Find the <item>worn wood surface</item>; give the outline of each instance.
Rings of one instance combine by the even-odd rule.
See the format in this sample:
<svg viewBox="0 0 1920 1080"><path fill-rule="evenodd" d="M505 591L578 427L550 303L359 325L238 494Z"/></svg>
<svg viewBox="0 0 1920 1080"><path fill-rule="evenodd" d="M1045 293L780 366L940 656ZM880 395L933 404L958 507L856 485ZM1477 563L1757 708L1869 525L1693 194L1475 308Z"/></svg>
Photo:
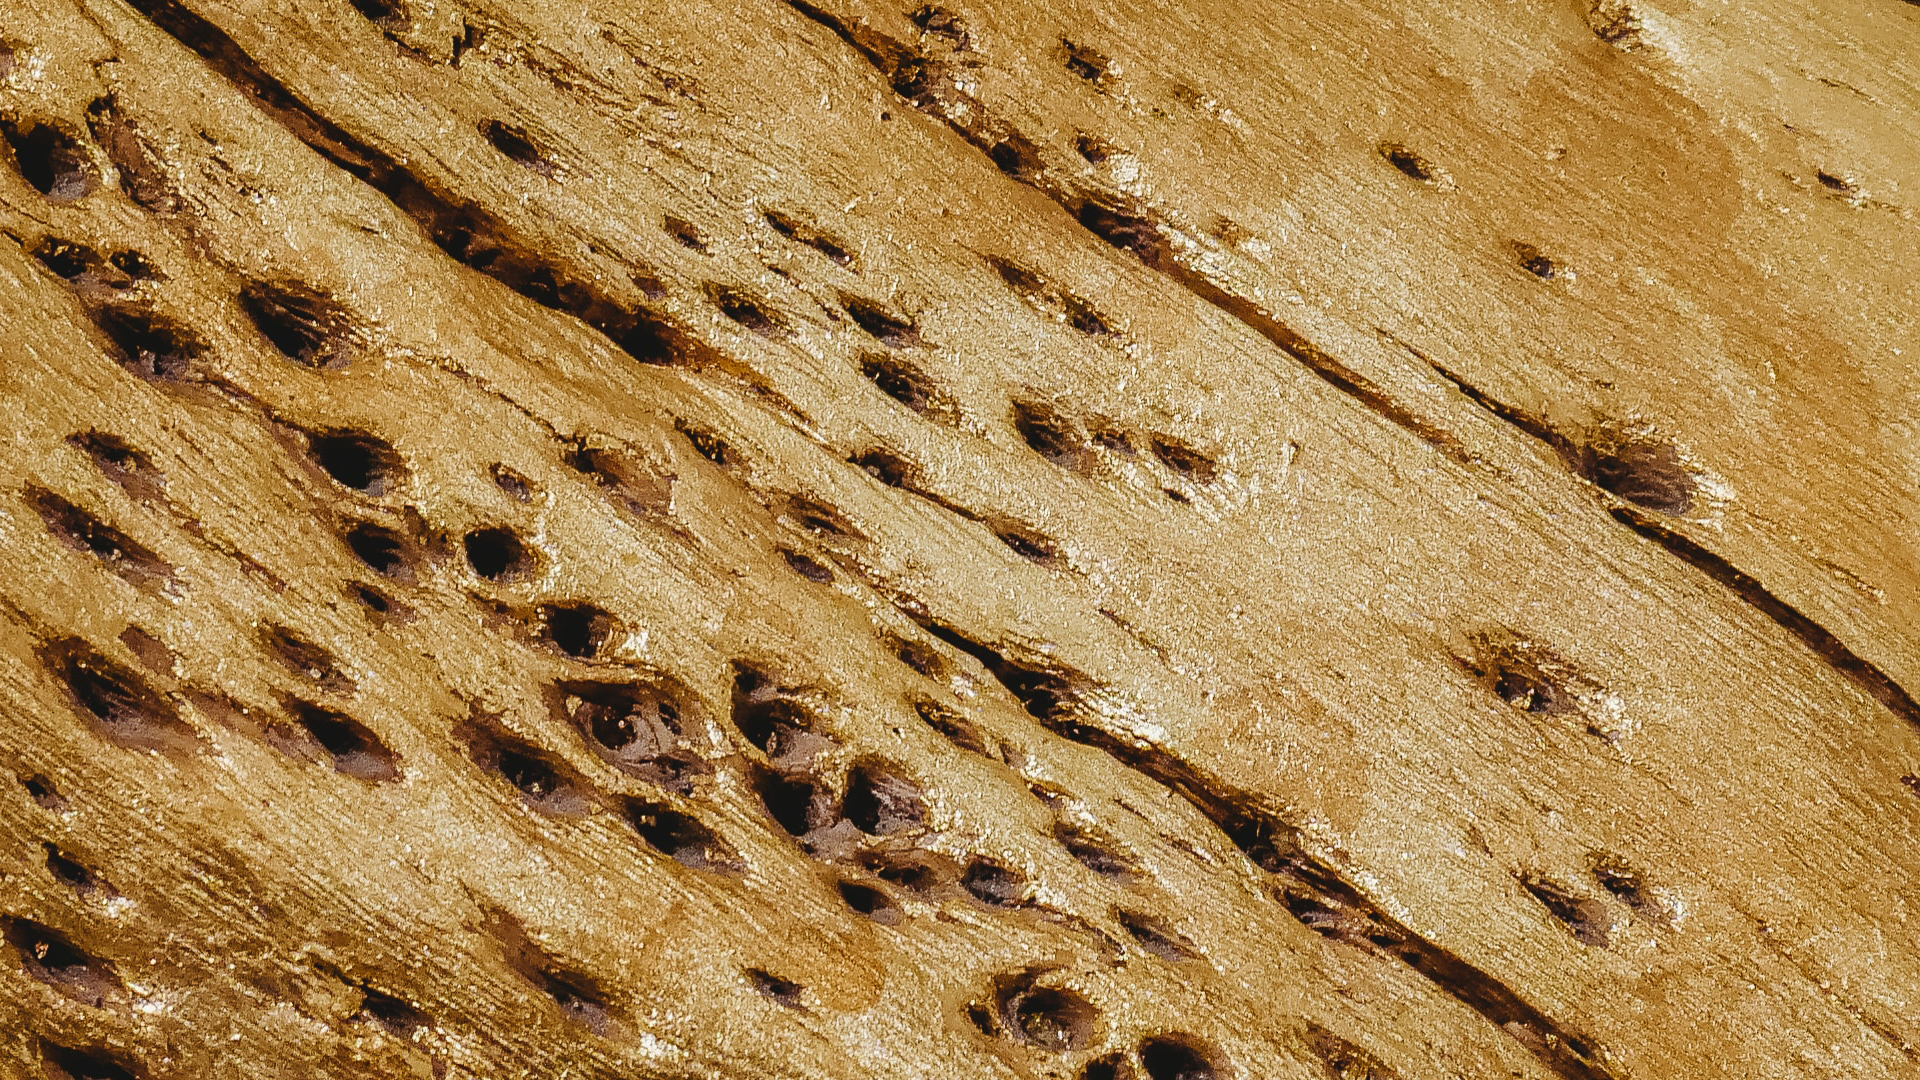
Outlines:
<svg viewBox="0 0 1920 1080"><path fill-rule="evenodd" d="M1920 669L1919 350L1920 8L1910 4L1043 5L1007 0L902 10L851 0L619 6L414 0L8 0L0 3L0 426L0 770L0 1073L52 1077L1052 1077L1153 1080L1911 1076L1920 1069Z"/></svg>

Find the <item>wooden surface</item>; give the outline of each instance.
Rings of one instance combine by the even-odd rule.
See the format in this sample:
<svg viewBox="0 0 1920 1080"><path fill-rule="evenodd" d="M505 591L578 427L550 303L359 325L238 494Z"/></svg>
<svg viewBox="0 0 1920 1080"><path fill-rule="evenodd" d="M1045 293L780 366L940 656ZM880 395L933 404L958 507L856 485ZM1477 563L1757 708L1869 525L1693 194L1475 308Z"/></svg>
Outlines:
<svg viewBox="0 0 1920 1080"><path fill-rule="evenodd" d="M646 5L19 0L0 4L0 327L0 725L1 1074L58 1077L1427 1078L1904 1077L1920 1071L1920 669L1919 350L1920 6L1884 0L1856 5L1038 5L1010 0L904 11L852 2Z"/></svg>

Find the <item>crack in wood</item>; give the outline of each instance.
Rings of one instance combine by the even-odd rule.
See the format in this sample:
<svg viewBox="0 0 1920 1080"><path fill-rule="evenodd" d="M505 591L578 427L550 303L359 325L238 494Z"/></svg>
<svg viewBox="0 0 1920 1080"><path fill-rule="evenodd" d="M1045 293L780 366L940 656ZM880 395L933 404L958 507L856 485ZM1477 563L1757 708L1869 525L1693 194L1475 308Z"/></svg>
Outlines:
<svg viewBox="0 0 1920 1080"><path fill-rule="evenodd" d="M1310 851L1299 829L1263 807L1255 794L1231 788L1160 746L1110 731L1084 703L1092 687L1082 675L1016 663L988 644L905 606L901 611L948 644L976 658L1043 726L1067 739L1097 749L1187 801L1268 875L1268 893L1303 925L1321 935L1376 955L1401 961L1441 991L1479 1013L1565 1080L1620 1080L1622 1075L1610 1066L1610 1053L1591 1039L1571 1032L1495 977L1413 930L1366 895L1333 865Z"/></svg>
<svg viewBox="0 0 1920 1080"><path fill-rule="evenodd" d="M1622 499L1607 507L1611 517L1731 591L1734 595L1790 633L1826 665L1905 721L1920 729L1920 702L1880 667L1853 651L1836 635L1767 588L1758 578L1637 506ZM1468 382L1463 377L1416 351L1429 366L1485 412L1552 448L1565 459L1577 448L1572 440L1527 411L1501 401Z"/></svg>

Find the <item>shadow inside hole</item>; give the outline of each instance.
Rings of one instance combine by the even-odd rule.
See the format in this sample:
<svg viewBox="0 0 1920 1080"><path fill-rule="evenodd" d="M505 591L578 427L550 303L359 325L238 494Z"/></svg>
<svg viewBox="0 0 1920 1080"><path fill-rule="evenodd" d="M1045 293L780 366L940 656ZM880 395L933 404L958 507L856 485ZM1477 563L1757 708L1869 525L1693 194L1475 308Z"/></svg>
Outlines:
<svg viewBox="0 0 1920 1080"><path fill-rule="evenodd" d="M697 779L712 772L712 765L699 755L692 739L705 728L687 712L690 695L670 679L658 678L646 681L563 681L550 688L550 701L557 716L583 735L591 750L621 771L682 795L692 792Z"/></svg>
<svg viewBox="0 0 1920 1080"><path fill-rule="evenodd" d="M1541 877L1529 874L1521 877L1521 884L1554 918L1565 926L1579 942L1590 947L1607 948L1611 937L1611 918L1605 904L1594 898L1579 896L1563 886Z"/></svg>
<svg viewBox="0 0 1920 1080"><path fill-rule="evenodd" d="M462 541L469 567L481 578L496 583L508 583L523 580L531 576L536 566L536 559L516 534L504 525L471 530Z"/></svg>
<svg viewBox="0 0 1920 1080"><path fill-rule="evenodd" d="M364 521L349 525L343 537L345 544L358 560L379 575L401 582L413 582L416 574L411 546L401 533L382 525Z"/></svg>
<svg viewBox="0 0 1920 1080"><path fill-rule="evenodd" d="M64 812L70 805L67 800L47 777L37 774L31 774L21 780L21 785L34 803L43 809L58 813Z"/></svg>
<svg viewBox="0 0 1920 1080"><path fill-rule="evenodd" d="M489 471L499 489L517 502L530 503L534 492L533 482L523 474L502 463L494 463Z"/></svg>
<svg viewBox="0 0 1920 1080"><path fill-rule="evenodd" d="M843 814L861 831L869 835L889 835L925 826L926 808L919 785L893 765L875 761L862 761L850 770L843 802Z"/></svg>
<svg viewBox="0 0 1920 1080"><path fill-rule="evenodd" d="M850 909L881 925L896 925L903 919L903 912L885 891L875 886L849 881L841 881L838 885L839 894Z"/></svg>
<svg viewBox="0 0 1920 1080"><path fill-rule="evenodd" d="M708 243L697 227L690 222L673 215L664 215L663 220L663 228L680 246L702 253L708 252Z"/></svg>
<svg viewBox="0 0 1920 1080"><path fill-rule="evenodd" d="M1116 919L1145 951L1169 961L1182 962L1198 959L1198 954L1181 936L1159 919L1143 913L1120 910L1115 912Z"/></svg>
<svg viewBox="0 0 1920 1080"><path fill-rule="evenodd" d="M1097 874L1121 884L1128 884L1138 879L1138 868L1131 858L1111 840L1083 827L1063 822L1055 826L1055 837L1070 854L1085 867Z"/></svg>
<svg viewBox="0 0 1920 1080"><path fill-rule="evenodd" d="M1161 1035L1147 1038L1139 1045L1139 1058L1149 1080L1216 1080L1222 1073L1214 1061L1212 1052L1198 1041L1183 1035Z"/></svg>
<svg viewBox="0 0 1920 1080"><path fill-rule="evenodd" d="M937 5L926 4L909 14L909 20L924 33L943 42L954 51L964 51L970 47L970 31L964 19L953 11Z"/></svg>
<svg viewBox="0 0 1920 1080"><path fill-rule="evenodd" d="M114 357L125 368L141 378L163 382L186 380L190 373L193 363L206 352L206 345L196 334L166 316L144 308L132 306L112 306L94 312L95 322L114 345Z"/></svg>
<svg viewBox="0 0 1920 1080"><path fill-rule="evenodd" d="M1516 241L1511 244L1511 249L1520 267L1534 276L1543 280L1552 280L1561 276L1563 272L1559 264L1536 246L1528 243Z"/></svg>
<svg viewBox="0 0 1920 1080"><path fill-rule="evenodd" d="M1576 465L1578 471L1598 486L1634 504L1672 517L1687 514L1695 507L1698 485L1694 473L1684 464L1675 446L1657 440L1621 435L1605 435L1580 449Z"/></svg>
<svg viewBox="0 0 1920 1080"><path fill-rule="evenodd" d="M797 1009L804 1007L803 997L804 989L799 983L777 976L760 969L748 969L747 975L750 982L758 992L785 1007Z"/></svg>
<svg viewBox="0 0 1920 1080"><path fill-rule="evenodd" d="M995 537L1016 554L1032 563L1051 568L1056 568L1064 565L1064 559L1053 541L1033 530L1017 525L1006 525L994 530Z"/></svg>
<svg viewBox="0 0 1920 1080"><path fill-rule="evenodd" d="M558 758L496 727L491 721L477 716L471 718L456 731L467 746L472 759L478 767L503 779L518 792L527 807L542 814L557 817L579 817L592 810L593 802L587 790Z"/></svg>
<svg viewBox="0 0 1920 1080"><path fill-rule="evenodd" d="M773 210L765 210L762 215L771 228L788 239L812 248L842 267L852 268L854 260L852 254L839 242L813 226L808 225L789 215Z"/></svg>
<svg viewBox="0 0 1920 1080"><path fill-rule="evenodd" d="M146 1080L146 1072L131 1061L107 1049L95 1048L73 1048L42 1040L40 1049L46 1073L46 1080Z"/></svg>
<svg viewBox="0 0 1920 1080"><path fill-rule="evenodd" d="M404 474L404 466L398 453L385 441L364 432L341 431L309 435L308 446L312 459L328 476L345 488L372 497L384 496L393 489Z"/></svg>
<svg viewBox="0 0 1920 1080"><path fill-rule="evenodd" d="M1023 904L1028 894L1028 884L1025 875L1016 869L985 857L975 857L967 866L961 878L961 885L970 894L982 902L995 907L1014 907Z"/></svg>
<svg viewBox="0 0 1920 1080"><path fill-rule="evenodd" d="M614 627L614 619L610 613L596 605L581 602L577 603L541 605L537 611L546 640L568 656L580 659L595 659L609 640Z"/></svg>
<svg viewBox="0 0 1920 1080"><path fill-rule="evenodd" d="M479 125L479 131L496 150L510 160L542 176L552 177L556 168L535 144L526 129L496 120L488 120Z"/></svg>
<svg viewBox="0 0 1920 1080"><path fill-rule="evenodd" d="M820 584L831 584L836 580L832 570L818 561L804 554L788 549L783 548L780 553L790 568L807 580Z"/></svg>
<svg viewBox="0 0 1920 1080"><path fill-rule="evenodd" d="M400 775L397 757L370 728L345 714L298 700L289 700L285 704L289 716L299 728L299 733L270 728L267 741L291 756L307 758L325 757L335 770L345 775L376 783L397 780Z"/></svg>
<svg viewBox="0 0 1920 1080"><path fill-rule="evenodd" d="M888 310L877 302L856 296L846 295L841 298L842 305L858 326L880 343L890 348L907 348L923 344L916 324L912 320Z"/></svg>
<svg viewBox="0 0 1920 1080"><path fill-rule="evenodd" d="M127 492L129 496L140 502L155 502L163 495L167 474L156 466L151 457L117 435L96 430L70 435L67 442L86 454L100 471Z"/></svg>
<svg viewBox="0 0 1920 1080"><path fill-rule="evenodd" d="M733 848L713 830L690 815L642 800L629 800L626 808L627 818L645 842L655 850L690 868L737 874L745 871L745 865Z"/></svg>
<svg viewBox="0 0 1920 1080"><path fill-rule="evenodd" d="M784 330L784 326L776 315L765 305L758 300L738 290L722 288L713 288L710 293L716 305L727 318L751 332L764 337L778 337Z"/></svg>
<svg viewBox="0 0 1920 1080"><path fill-rule="evenodd" d="M174 569L152 551L134 541L124 533L59 495L44 489L32 488L25 493L27 499L39 513L50 535L71 549L87 553L101 560L108 568L137 585L153 587L169 581Z"/></svg>
<svg viewBox="0 0 1920 1080"><path fill-rule="evenodd" d="M105 1008L112 1004L124 1004L125 988L118 976L102 961L88 953L59 931L25 917L12 917L4 921L4 938L17 952L25 972L31 977L75 1000L95 1008Z"/></svg>
<svg viewBox="0 0 1920 1080"><path fill-rule="evenodd" d="M98 733L112 743L131 749L171 752L199 750L199 736L180 716L175 707L132 671L102 655L77 637L51 643L43 652L43 663L69 690L73 699Z"/></svg>
<svg viewBox="0 0 1920 1080"><path fill-rule="evenodd" d="M1437 171L1433 165L1417 153L1402 145L1394 143L1382 143L1378 148L1381 156L1403 174L1412 179L1424 183L1434 183L1438 178Z"/></svg>
<svg viewBox="0 0 1920 1080"><path fill-rule="evenodd" d="M1303 1038L1307 1048L1324 1065L1331 1080L1398 1080L1398 1074L1375 1056L1356 1044L1335 1034L1323 1026L1309 1021L1306 1025Z"/></svg>
<svg viewBox="0 0 1920 1080"><path fill-rule="evenodd" d="M1000 1027L1014 1039L1054 1053L1070 1053L1083 1047L1092 1040L1100 1013L1084 996L1068 988L1034 986L1034 975L1029 972L996 980L996 994Z"/></svg>
<svg viewBox="0 0 1920 1080"><path fill-rule="evenodd" d="M337 369L346 366L355 335L350 316L339 302L318 289L300 282L254 282L240 291L240 305L264 337L280 353L297 364L314 369Z"/></svg>
<svg viewBox="0 0 1920 1080"><path fill-rule="evenodd" d="M879 390L916 413L925 414L933 409L936 399L937 389L931 378L918 369L904 361L878 354L871 354L862 358L861 373Z"/></svg>
<svg viewBox="0 0 1920 1080"><path fill-rule="evenodd" d="M411 1039L418 1032L433 1026L433 1020L422 1010L400 998L374 989L361 987L362 1001L359 1014L398 1038Z"/></svg>
<svg viewBox="0 0 1920 1080"><path fill-rule="evenodd" d="M71 202L92 193L98 187L98 178L86 150L74 136L49 123L31 122L23 126L9 120L0 122L0 131L11 148L16 165L23 179L40 194L54 202Z"/></svg>
<svg viewBox="0 0 1920 1080"><path fill-rule="evenodd" d="M328 692L344 694L355 690L355 681L341 670L335 658L327 649L308 640L289 628L275 624L266 624L260 631L261 643L271 657L293 673L309 680Z"/></svg>

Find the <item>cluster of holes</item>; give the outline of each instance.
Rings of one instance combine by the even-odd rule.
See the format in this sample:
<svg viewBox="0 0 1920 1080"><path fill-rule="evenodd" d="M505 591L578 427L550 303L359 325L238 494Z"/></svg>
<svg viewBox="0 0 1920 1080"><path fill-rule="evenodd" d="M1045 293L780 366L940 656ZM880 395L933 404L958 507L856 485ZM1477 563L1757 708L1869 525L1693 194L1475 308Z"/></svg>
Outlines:
<svg viewBox="0 0 1920 1080"><path fill-rule="evenodd" d="M871 756L856 760L838 780L823 770L838 742L822 731L814 710L759 669L743 665L737 669L733 716L735 728L765 759L754 769L754 785L770 818L818 859L858 864L881 881L927 901L955 887L979 902L999 909L1027 905L1031 888L1023 871L989 856L974 855L962 866L915 843L928 826L928 808L920 784L896 764ZM852 910L885 925L902 918L899 906L880 883L843 879L840 894Z"/></svg>
<svg viewBox="0 0 1920 1080"><path fill-rule="evenodd" d="M100 288L116 293L159 275L138 251L122 251L105 260L85 245L49 238L36 245L35 254L46 267L76 287L120 364L145 379L166 382L188 379L194 362L208 350L204 340L186 326L151 307L98 295ZM343 366L360 333L339 301L304 283L284 281L251 282L239 292L238 303L268 343L295 362L317 369ZM0 128L20 175L39 192L55 202L76 200L98 188L98 175L89 153L78 137L51 123L0 120ZM176 203L150 150L109 95L89 106L89 124L114 163L130 198L150 209L172 209Z"/></svg>
<svg viewBox="0 0 1920 1080"><path fill-rule="evenodd" d="M103 258L98 251L82 243L49 236L38 242L31 251L32 256L45 268L69 284L90 292L99 289L124 293L140 282L153 279L158 274L139 251L128 249Z"/></svg>
<svg viewBox="0 0 1920 1080"><path fill-rule="evenodd" d="M907 17L925 35L939 40L955 51L966 51L971 45L971 32L965 20L959 15L945 8L929 4L916 9Z"/></svg>

